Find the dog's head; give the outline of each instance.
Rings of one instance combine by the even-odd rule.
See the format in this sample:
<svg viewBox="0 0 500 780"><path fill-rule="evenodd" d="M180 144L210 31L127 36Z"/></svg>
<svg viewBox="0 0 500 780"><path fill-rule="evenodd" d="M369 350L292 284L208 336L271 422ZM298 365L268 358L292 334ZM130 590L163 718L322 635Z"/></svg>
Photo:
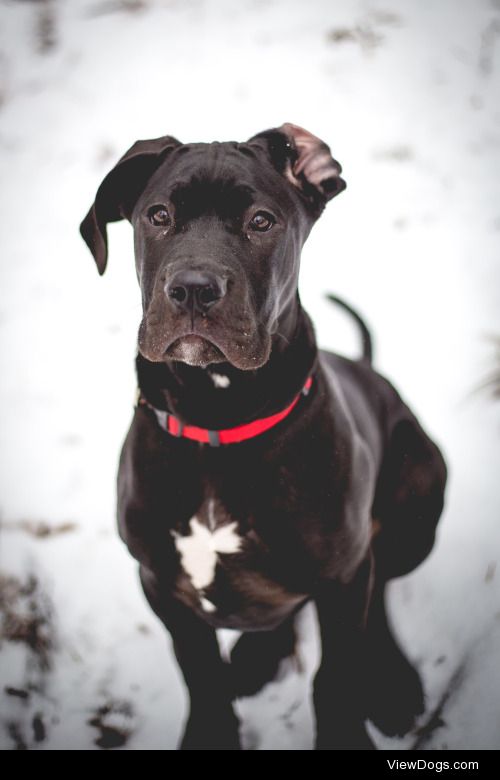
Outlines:
<svg viewBox="0 0 500 780"><path fill-rule="evenodd" d="M139 351L150 361L176 360L199 366L228 361L239 369L257 369L269 359L273 338L295 302L301 248L312 226L327 202L345 188L340 165L332 158L328 146L307 131L288 123L281 127L258 134L245 143L182 144L171 136L135 143L103 180L91 209L81 224L81 232L95 259L100 273L104 273L107 260L106 223L127 218L134 226L136 267L142 294L143 317L139 332Z"/></svg>

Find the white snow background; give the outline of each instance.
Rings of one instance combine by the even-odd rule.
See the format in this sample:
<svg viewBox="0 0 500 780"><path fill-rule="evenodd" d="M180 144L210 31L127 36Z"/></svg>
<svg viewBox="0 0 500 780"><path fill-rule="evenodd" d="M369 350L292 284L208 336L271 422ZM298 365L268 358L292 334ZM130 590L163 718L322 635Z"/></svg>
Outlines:
<svg viewBox="0 0 500 780"><path fill-rule="evenodd" d="M327 140L343 168L349 188L327 208L302 253L301 292L304 305L313 317L320 345L353 356L360 350L354 324L323 299L331 290L355 304L371 324L376 343L376 367L393 381L445 452L450 468L449 490L437 546L424 566L391 586L391 610L403 644L423 675L429 699L419 730L398 741L372 732L381 748L500 749L500 608L499 589L500 405L490 392L477 389L498 366L494 336L500 336L500 0L120 0L0 0L0 127L1 301L0 470L2 639L0 661L0 746L5 749L95 749L113 745L127 749L175 749L186 710L186 696L167 635L142 598L134 563L114 531L115 477L119 450L131 416L135 389L134 358L141 303L133 266L132 233L127 222L110 226L110 268L101 280L77 229L104 174L136 139L172 134L184 141L240 140L289 120ZM313 614L304 622L306 673L268 686L258 705L239 704L248 714L242 733L249 749L311 749L311 708L305 687L319 658Z"/></svg>

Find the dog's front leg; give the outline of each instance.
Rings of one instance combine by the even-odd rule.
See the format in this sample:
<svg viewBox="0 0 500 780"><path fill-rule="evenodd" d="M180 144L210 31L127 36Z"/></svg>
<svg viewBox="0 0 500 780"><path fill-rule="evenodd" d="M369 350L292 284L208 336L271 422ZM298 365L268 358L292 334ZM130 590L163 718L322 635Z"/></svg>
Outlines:
<svg viewBox="0 0 500 780"><path fill-rule="evenodd" d="M172 637L175 654L184 677L190 695L190 711L179 748L183 750L240 750L238 722L231 705L228 666L221 658L215 630L209 626L187 607L172 596L169 588L162 587L152 572L141 566L140 574L143 590L150 605L169 631Z"/></svg>
<svg viewBox="0 0 500 780"><path fill-rule="evenodd" d="M371 587L372 558L362 564L353 581L346 585L331 581L322 582L315 595L322 649L322 659L314 681L313 699L316 718L316 749L323 750L341 749L362 750L375 749L365 727L365 689L366 662L364 662L366 613Z"/></svg>

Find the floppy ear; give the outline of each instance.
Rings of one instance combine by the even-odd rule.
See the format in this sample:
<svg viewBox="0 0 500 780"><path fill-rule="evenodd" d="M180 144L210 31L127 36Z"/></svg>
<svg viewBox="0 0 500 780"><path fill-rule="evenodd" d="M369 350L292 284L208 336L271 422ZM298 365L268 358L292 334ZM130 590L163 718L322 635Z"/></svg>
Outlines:
<svg viewBox="0 0 500 780"><path fill-rule="evenodd" d="M288 122L280 127L260 133L249 140L248 144L261 147L267 146L267 151L273 164L279 172L283 174L308 202L315 212L321 211L327 202L346 188L346 182L340 176L342 169L340 165L332 156L328 145L304 129Z"/></svg>
<svg viewBox="0 0 500 780"><path fill-rule="evenodd" d="M108 222L118 221L125 218L129 219L138 198L150 177L163 161L168 153L181 143L170 135L156 139L136 142L125 154L103 180L98 190L93 204L80 226L80 232L95 259L100 275L104 273L107 262L107 235L106 226Z"/></svg>

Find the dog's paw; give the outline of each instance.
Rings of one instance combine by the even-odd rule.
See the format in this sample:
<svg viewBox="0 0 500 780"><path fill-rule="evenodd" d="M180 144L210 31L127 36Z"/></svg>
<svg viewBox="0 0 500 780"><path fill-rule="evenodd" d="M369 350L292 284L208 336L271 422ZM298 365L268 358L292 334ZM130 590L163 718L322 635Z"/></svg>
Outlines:
<svg viewBox="0 0 500 780"><path fill-rule="evenodd" d="M191 714L187 722L182 740L179 746L180 750L241 750L239 734L239 722L232 712L222 714L214 711L207 714Z"/></svg>
<svg viewBox="0 0 500 780"><path fill-rule="evenodd" d="M357 727L349 729L342 728L329 728L326 733L324 729L319 729L316 736L315 745L315 750L377 750L363 724Z"/></svg>
<svg viewBox="0 0 500 780"><path fill-rule="evenodd" d="M419 674L400 652L392 654L390 659L386 658L380 667L373 669L367 691L368 695L367 704L367 716L379 730L388 736L402 736L411 730L415 723L416 718L424 711L424 691Z"/></svg>

